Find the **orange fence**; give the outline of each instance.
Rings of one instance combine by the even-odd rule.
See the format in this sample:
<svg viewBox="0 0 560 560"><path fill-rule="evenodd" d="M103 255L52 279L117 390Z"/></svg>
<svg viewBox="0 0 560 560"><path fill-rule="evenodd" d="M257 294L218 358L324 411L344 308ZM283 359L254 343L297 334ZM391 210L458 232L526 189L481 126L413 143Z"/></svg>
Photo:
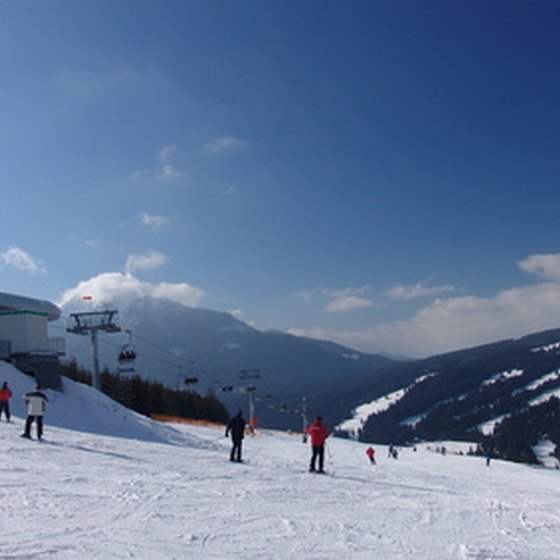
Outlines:
<svg viewBox="0 0 560 560"><path fill-rule="evenodd" d="M182 417L169 415L157 414L153 414L149 416L154 420L162 422L179 423L184 423L194 425L216 427L224 427L223 423L200 419L193 419Z"/></svg>

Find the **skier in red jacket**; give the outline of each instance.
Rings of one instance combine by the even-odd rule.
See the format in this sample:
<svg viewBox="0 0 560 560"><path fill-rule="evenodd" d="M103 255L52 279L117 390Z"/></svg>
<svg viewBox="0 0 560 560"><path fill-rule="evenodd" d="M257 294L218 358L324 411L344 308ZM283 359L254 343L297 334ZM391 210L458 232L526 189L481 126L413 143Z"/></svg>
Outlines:
<svg viewBox="0 0 560 560"><path fill-rule="evenodd" d="M366 449L366 454L368 457L371 463L372 464L376 464L375 457L375 449L371 446Z"/></svg>
<svg viewBox="0 0 560 560"><path fill-rule="evenodd" d="M9 388L7 382L4 382L0 390L0 419L2 414L3 410L6 416L7 422L11 421L9 402L9 400L12 396L12 392Z"/></svg>
<svg viewBox="0 0 560 560"><path fill-rule="evenodd" d="M316 465L317 459L319 464L319 468L317 472L324 473L324 445L326 440L329 435L329 432L327 428L322 422L322 417L318 416L309 426L305 431L310 437L312 449L312 454L309 471L314 473L316 470Z"/></svg>

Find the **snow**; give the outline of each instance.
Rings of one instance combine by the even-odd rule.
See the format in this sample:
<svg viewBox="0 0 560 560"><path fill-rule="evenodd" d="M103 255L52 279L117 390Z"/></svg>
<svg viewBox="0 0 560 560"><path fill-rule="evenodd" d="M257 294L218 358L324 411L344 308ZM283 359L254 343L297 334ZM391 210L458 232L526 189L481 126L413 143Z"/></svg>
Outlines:
<svg viewBox="0 0 560 560"><path fill-rule="evenodd" d="M511 369L513 370L501 372L492 376L481 384L481 386L489 386L494 384L500 381L520 376L525 372L521 369Z"/></svg>
<svg viewBox="0 0 560 560"><path fill-rule="evenodd" d="M529 401L529 406L536 406L548 401L549 400L554 397L560 399L560 388L556 388L549 391L544 392L539 396L534 398Z"/></svg>
<svg viewBox="0 0 560 560"><path fill-rule="evenodd" d="M509 414L505 414L496 417L480 424L477 426L480 432L484 435L492 435L496 425L509 416Z"/></svg>
<svg viewBox="0 0 560 560"><path fill-rule="evenodd" d="M533 451L538 460L544 465L550 468L556 468L560 467L560 463L554 455L554 451L556 446L552 441L547 438L542 438L539 443L532 448Z"/></svg>
<svg viewBox="0 0 560 560"><path fill-rule="evenodd" d="M343 422L336 427L340 430L352 434L357 434L369 416L386 410L392 406L406 395L406 389L400 389L372 401L356 407L353 411L353 417Z"/></svg>
<svg viewBox="0 0 560 560"><path fill-rule="evenodd" d="M75 430L119 437L161 442L169 442L178 437L178 443L185 442L185 436L179 434L168 426L159 424L122 406L103 394L85 385L64 378L64 393L46 390L45 392L50 402L47 419L48 425L63 427L71 426ZM13 366L4 362L0 362L0 385L6 380L14 395L10 403L12 415L24 419L26 413L22 395L36 388L34 378L23 374Z"/></svg>
<svg viewBox="0 0 560 560"><path fill-rule="evenodd" d="M557 370L549 373L534 381L525 387L530 391L534 390L550 381L557 380L560 376L560 372Z"/></svg>
<svg viewBox="0 0 560 560"><path fill-rule="evenodd" d="M378 398L368 403L363 404L355 408L352 412L352 418L345 420L336 427L339 431L344 431L352 435L357 435L369 417L370 416L385 411L402 399L410 388L438 374L434 373L428 373L416 378L409 386L402 388ZM414 422L414 419L407 420L404 422ZM417 417L414 418L418 421Z"/></svg>
<svg viewBox="0 0 560 560"><path fill-rule="evenodd" d="M424 420L427 416L429 412L425 412L407 418L400 423L401 425L408 426L412 428L415 428L417 424Z"/></svg>
<svg viewBox="0 0 560 560"><path fill-rule="evenodd" d="M33 387L32 379L0 363L0 381L7 380L14 391L14 424L0 423L0 443L5 454L1 465L0 558L51 559L184 559L239 560L418 559L556 559L560 557L560 471L497 461L487 467L482 458L428 452L426 448L401 449L398 461L387 457L387 448L376 445L378 465L371 466L365 454L366 445L343 439L329 439L326 461L330 476L306 473L310 452L299 436L264 430L244 443L245 465L228 462L229 443L222 427L159 424L124 409L89 387L65 381L66 395L51 393L43 443L20 439L23 421L21 393Z"/></svg>
<svg viewBox="0 0 560 560"><path fill-rule="evenodd" d="M555 351L559 349L560 349L560 342L556 342L551 344L539 347L536 347L532 348L532 352L536 353L541 352L548 352Z"/></svg>
<svg viewBox="0 0 560 560"><path fill-rule="evenodd" d="M544 385L550 381L557 380L560 376L560 372L556 370L537 379L524 387L524 388L513 391L512 394L514 396L526 390L533 391ZM510 416L509 414L504 414L489 420L478 425L478 429L485 435L491 435L496 425L506 418ZM538 396L530 400L527 404L529 406L536 406L549 400L553 397L560 398L560 388L556 388L545 392ZM483 383L487 385L494 383L499 379L518 376L522 370L513 370L510 372L500 373Z"/></svg>

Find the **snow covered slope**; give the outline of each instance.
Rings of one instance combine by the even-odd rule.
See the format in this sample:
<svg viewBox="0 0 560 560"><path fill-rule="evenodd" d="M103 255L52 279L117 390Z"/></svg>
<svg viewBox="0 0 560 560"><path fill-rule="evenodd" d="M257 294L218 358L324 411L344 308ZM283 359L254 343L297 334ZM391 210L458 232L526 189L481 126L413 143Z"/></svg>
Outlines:
<svg viewBox="0 0 560 560"><path fill-rule="evenodd" d="M378 464L371 467L365 455L365 445L337 438L328 442L327 467L331 475L313 475L306 472L310 451L297 435L266 431L245 440L246 464L232 464L227 460L229 445L222 428L207 428L184 425L161 426L124 410L87 387L69 384L68 394L53 398L46 419L45 443L20 439L23 420L19 395L13 401L18 416L13 424L0 423L0 445L5 454L0 465L1 494L0 523L0 558L51 559L237 559L241 560L414 559L524 559L555 560L560 557L560 471L496 461L487 467L482 459L449 453L445 457L421 448L416 452L403 448L398 460L387 458L387 449L377 445ZM0 372L18 393L33 387L30 379L4 367Z"/></svg>
<svg viewBox="0 0 560 560"><path fill-rule="evenodd" d="M124 407L98 391L88 386L63 378L63 392L48 390L44 391L49 399L49 404L45 418L46 426L58 426L86 432L108 435L124 438L140 439L148 441L185 443L185 436L166 426L153 421ZM10 405L12 415L24 419L26 414L26 408L23 399L24 394L35 389L35 380L6 362L0 361L0 385L6 381L13 393Z"/></svg>

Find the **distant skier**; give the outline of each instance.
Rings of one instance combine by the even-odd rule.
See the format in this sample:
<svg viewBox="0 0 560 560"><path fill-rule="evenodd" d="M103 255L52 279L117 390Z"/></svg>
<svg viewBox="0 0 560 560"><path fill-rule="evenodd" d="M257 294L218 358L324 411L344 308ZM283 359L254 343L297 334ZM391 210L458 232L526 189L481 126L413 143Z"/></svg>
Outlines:
<svg viewBox="0 0 560 560"><path fill-rule="evenodd" d="M226 429L225 436L227 437L231 432L232 446L230 457L230 461L235 462L242 462L241 456L242 452L242 442L244 435L246 423L241 410L239 410L236 416L230 419Z"/></svg>
<svg viewBox="0 0 560 560"><path fill-rule="evenodd" d="M4 382L0 390L0 420L3 411L6 417L7 422L11 422L10 409L9 405L9 401L12 396L12 392L9 388L7 382Z"/></svg>
<svg viewBox="0 0 560 560"><path fill-rule="evenodd" d="M312 449L312 455L309 470L311 472L316 472L316 463L318 459L318 473L324 473L324 448L325 442L329 434L327 427L322 422L322 416L318 416L309 426L305 431L310 437Z"/></svg>
<svg viewBox="0 0 560 560"><path fill-rule="evenodd" d="M375 449L371 446L366 449L366 454L368 457L370 461L370 463L375 465L376 464L375 455Z"/></svg>
<svg viewBox="0 0 560 560"><path fill-rule="evenodd" d="M31 439L31 427L33 422L36 421L37 436L38 440L41 440L43 435L43 418L48 401L47 396L42 391L42 386L37 383L36 390L25 394L23 398L27 406L27 416L25 430L21 437Z"/></svg>

